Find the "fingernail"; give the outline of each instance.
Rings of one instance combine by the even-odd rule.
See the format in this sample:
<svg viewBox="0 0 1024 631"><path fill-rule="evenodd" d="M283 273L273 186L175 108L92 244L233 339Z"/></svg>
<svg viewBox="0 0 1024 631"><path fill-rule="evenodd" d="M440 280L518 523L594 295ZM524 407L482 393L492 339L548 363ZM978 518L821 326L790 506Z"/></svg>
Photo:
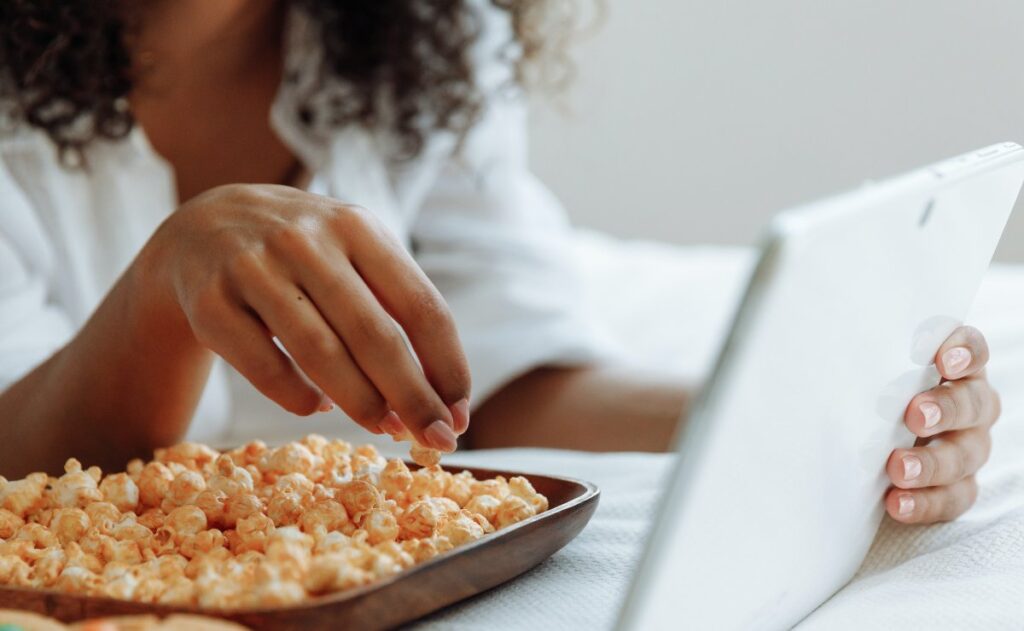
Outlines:
<svg viewBox="0 0 1024 631"><path fill-rule="evenodd" d="M469 423L469 403L468 399L464 398L459 401L450 407L452 413L454 424L454 429L457 434L461 435L468 429Z"/></svg>
<svg viewBox="0 0 1024 631"><path fill-rule="evenodd" d="M334 402L329 398L325 396L322 401L319 410L321 412L329 412L334 409Z"/></svg>
<svg viewBox="0 0 1024 631"><path fill-rule="evenodd" d="M902 516L907 516L912 514L915 508L915 502L913 496L909 494L899 496L899 503L898 514Z"/></svg>
<svg viewBox="0 0 1024 631"><path fill-rule="evenodd" d="M427 441L433 448L448 452L455 451L457 444L457 438L453 430L442 420L436 420L424 430L424 435Z"/></svg>
<svg viewBox="0 0 1024 631"><path fill-rule="evenodd" d="M401 435L406 431L405 427L397 413L393 411L389 411L385 416L378 424L378 428L384 432L392 436L397 436Z"/></svg>
<svg viewBox="0 0 1024 631"><path fill-rule="evenodd" d="M919 405L919 409L924 417L924 428L929 429L935 427L941 419L941 409L935 402L924 402Z"/></svg>
<svg viewBox="0 0 1024 631"><path fill-rule="evenodd" d="M922 464L919 458L913 455L907 455L902 458L904 470L904 479L909 481L917 478L921 474L922 468Z"/></svg>
<svg viewBox="0 0 1024 631"><path fill-rule="evenodd" d="M945 352L942 357L942 362L946 372L949 377L957 376L966 370L971 361L972 357L970 351L964 347L955 347Z"/></svg>

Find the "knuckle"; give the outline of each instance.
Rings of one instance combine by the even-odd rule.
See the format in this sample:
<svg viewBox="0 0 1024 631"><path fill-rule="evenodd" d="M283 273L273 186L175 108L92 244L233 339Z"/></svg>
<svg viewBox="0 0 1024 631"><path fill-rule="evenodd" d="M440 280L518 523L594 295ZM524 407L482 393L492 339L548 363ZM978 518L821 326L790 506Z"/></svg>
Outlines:
<svg viewBox="0 0 1024 631"><path fill-rule="evenodd" d="M997 390L989 386L991 411L991 422L993 423L1001 417L1002 413L1002 399Z"/></svg>
<svg viewBox="0 0 1024 631"><path fill-rule="evenodd" d="M922 494L927 498L928 510L928 517L927 521L932 523L952 520L963 511L963 499L959 489L959 485L946 487Z"/></svg>
<svg viewBox="0 0 1024 631"><path fill-rule="evenodd" d="M472 387L472 383L471 374L468 365L465 361L458 361L452 371L449 396L453 402L469 397Z"/></svg>
<svg viewBox="0 0 1024 631"><path fill-rule="evenodd" d="M930 486L941 474L941 463L933 450L926 448L922 448L914 451L915 455L918 456L922 464L922 470L915 486Z"/></svg>
<svg viewBox="0 0 1024 631"><path fill-rule="evenodd" d="M222 344L225 331L223 323L225 312L225 303L212 290L208 290L199 295L190 296L190 305L185 308L186 316L196 341L203 346L212 350L217 351Z"/></svg>
<svg viewBox="0 0 1024 631"><path fill-rule="evenodd" d="M933 523L937 521L944 521L950 518L949 515L953 501L954 501L948 489L944 489L928 493L922 493L921 497L918 501L924 504L921 513L921 521L927 523Z"/></svg>
<svg viewBox="0 0 1024 631"><path fill-rule="evenodd" d="M226 184L220 185L212 189L221 195L231 197L242 197L255 189L255 186L249 184L235 183L230 183Z"/></svg>
<svg viewBox="0 0 1024 631"><path fill-rule="evenodd" d="M979 413L987 408L993 391L989 383L985 379L973 378L968 381L967 394L974 412Z"/></svg>
<svg viewBox="0 0 1024 631"><path fill-rule="evenodd" d="M405 409L413 411L413 418L424 420L431 415L431 410L434 406L433 397L421 387L418 384L412 387L408 387L406 392L402 398L401 403Z"/></svg>
<svg viewBox="0 0 1024 631"><path fill-rule="evenodd" d="M345 401L342 407L351 418L358 423L365 426L373 426L382 419L387 412L387 407L382 397L375 394L367 393L361 396L355 397L351 400Z"/></svg>
<svg viewBox="0 0 1024 631"><path fill-rule="evenodd" d="M954 398L956 402L957 412L957 427L965 427L975 424L981 410L984 409L984 402L981 388L979 388L977 382L968 382L964 383L958 383L955 387L955 394Z"/></svg>
<svg viewBox="0 0 1024 631"><path fill-rule="evenodd" d="M295 338L299 348L295 349L295 354L301 356L308 361L318 364L328 362L337 356L340 346L339 342L334 334L321 327L314 327L310 326L299 329L296 334Z"/></svg>
<svg viewBox="0 0 1024 631"><path fill-rule="evenodd" d="M259 389L277 393L280 383L288 376L288 371L282 364L282 362L270 361L258 361L250 364L245 371L249 378Z"/></svg>
<svg viewBox="0 0 1024 631"><path fill-rule="evenodd" d="M371 224L374 218L370 212L362 206L350 204L338 204L331 208L330 223L343 234L347 234L361 231Z"/></svg>
<svg viewBox="0 0 1024 631"><path fill-rule="evenodd" d="M245 201L249 196L252 188L251 185L236 183L229 183L214 187L205 194L226 200L239 201Z"/></svg>
<svg viewBox="0 0 1024 631"><path fill-rule="evenodd" d="M411 388L400 402L399 416L413 426L419 428L424 428L436 420L443 417L444 410L439 409L440 407L435 397L420 388Z"/></svg>
<svg viewBox="0 0 1024 631"><path fill-rule="evenodd" d="M394 352L398 351L405 352L405 343L395 324L387 317L370 309L362 309L353 316L353 327L357 342L373 346L377 350L384 352Z"/></svg>
<svg viewBox="0 0 1024 631"><path fill-rule="evenodd" d="M440 327L446 332L454 329L449 308L441 296L431 287L424 287L412 293L408 298L408 309L414 324L425 326L435 329Z"/></svg>
<svg viewBox="0 0 1024 631"><path fill-rule="evenodd" d="M935 399L940 407L942 418L945 423L943 427L951 428L959 425L965 417L964 402L960 394L959 384L955 382L946 382L941 386L944 392Z"/></svg>
<svg viewBox="0 0 1024 631"><path fill-rule="evenodd" d="M266 238L269 247L276 253L285 258L298 258L302 260L318 257L317 242L315 235L311 230L297 223L285 223L270 231Z"/></svg>
<svg viewBox="0 0 1024 631"><path fill-rule="evenodd" d="M988 351L987 340L980 330L972 326L964 326L962 329L966 344L976 356L981 355L987 355Z"/></svg>
<svg viewBox="0 0 1024 631"><path fill-rule="evenodd" d="M219 202L237 206L257 206L267 203L269 196L266 185L251 184L231 183L218 186L207 193Z"/></svg>
<svg viewBox="0 0 1024 631"><path fill-rule="evenodd" d="M338 210L338 214L358 223L363 224L368 224L374 220L373 214L366 208L357 204L340 204Z"/></svg>
<svg viewBox="0 0 1024 631"><path fill-rule="evenodd" d="M974 475L965 480L965 500L966 504L963 508L965 510L971 506L976 502L979 492L979 486Z"/></svg>
<svg viewBox="0 0 1024 631"><path fill-rule="evenodd" d="M958 403L955 398L955 392L951 389L955 382L945 382L931 391L933 395L931 399L940 408L940 425L935 429L942 429L952 427L958 423L959 415L959 408Z"/></svg>
<svg viewBox="0 0 1024 631"><path fill-rule="evenodd" d="M266 270L262 256L257 252L251 249L243 249L229 256L225 264L225 273L229 280L236 284L252 282L255 279L264 275Z"/></svg>
<svg viewBox="0 0 1024 631"><path fill-rule="evenodd" d="M195 322L204 322L208 320L214 320L221 315L228 303L226 291L223 286L216 277L211 277L188 293L182 305L188 317Z"/></svg>
<svg viewBox="0 0 1024 631"><path fill-rule="evenodd" d="M970 455L968 447L959 441L954 448L948 450L947 464L948 476L944 476L946 480L954 481L963 479L969 472L969 467Z"/></svg>
<svg viewBox="0 0 1024 631"><path fill-rule="evenodd" d="M991 455L992 447L992 439L991 434L986 431L982 433L981 442L981 447L979 455L978 468L987 463Z"/></svg>

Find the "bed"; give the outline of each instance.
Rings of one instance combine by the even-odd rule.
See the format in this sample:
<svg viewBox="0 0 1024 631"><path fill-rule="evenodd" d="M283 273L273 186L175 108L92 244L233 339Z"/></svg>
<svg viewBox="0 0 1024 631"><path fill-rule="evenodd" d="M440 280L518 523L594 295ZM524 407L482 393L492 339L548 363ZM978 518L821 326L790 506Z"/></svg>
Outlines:
<svg viewBox="0 0 1024 631"><path fill-rule="evenodd" d="M992 348L990 376L1003 395L1004 415L994 430L995 444L990 462L979 476L982 490L976 505L956 522L928 527L907 527L885 519L865 561L852 581L799 625L798 629L1018 629L1024 626L1024 266L997 264L989 271L969 321L986 332ZM458 453L451 462L575 476L596 482L602 489L601 503L591 524L574 542L536 569L506 585L423 620L416 629L610 629L642 549L642 544L659 496L662 477L671 465L671 456L654 454L588 454L555 450L511 449ZM700 379L709 368L754 259L752 250L740 248L671 246L659 243L618 241L592 232L579 232L574 250L585 271L586 295L594 314L603 322L624 361L661 369L687 379ZM680 626L685 627L685 612L680 612Z"/></svg>

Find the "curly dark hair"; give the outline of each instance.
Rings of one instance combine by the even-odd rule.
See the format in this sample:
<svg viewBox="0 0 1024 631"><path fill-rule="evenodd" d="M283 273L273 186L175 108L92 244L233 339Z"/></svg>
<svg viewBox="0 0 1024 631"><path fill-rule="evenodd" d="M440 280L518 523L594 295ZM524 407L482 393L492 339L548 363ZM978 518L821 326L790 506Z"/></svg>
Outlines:
<svg viewBox="0 0 1024 631"><path fill-rule="evenodd" d="M319 27L324 54L324 69L348 87L344 103L331 103L330 125L376 125L383 119L383 95L387 95L388 121L406 157L419 154L428 133L439 129L463 134L478 116L483 97L474 81L468 53L479 33L478 18L468 0L374 0L366 3L341 0L285 0L307 12ZM0 98L9 120L20 120L45 131L65 159L77 155L94 138L119 139L131 131L134 121L127 99L134 85L131 43L134 23L121 0L0 0ZM505 48L515 69L515 79L523 82L528 62L558 49L565 39L571 7L549 0L490 0L510 14L515 39ZM310 125L315 115L307 104L316 93L304 95L298 116Z"/></svg>

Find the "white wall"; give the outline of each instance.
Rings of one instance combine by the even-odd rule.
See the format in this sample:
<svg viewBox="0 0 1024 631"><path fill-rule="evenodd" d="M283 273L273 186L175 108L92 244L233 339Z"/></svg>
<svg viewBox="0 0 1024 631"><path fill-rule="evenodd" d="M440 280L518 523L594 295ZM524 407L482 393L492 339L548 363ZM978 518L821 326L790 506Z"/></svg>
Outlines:
<svg viewBox="0 0 1024 631"><path fill-rule="evenodd" d="M1024 140L1024 2L987 0L608 0L608 18L595 35L576 44L577 82L564 98L571 112L561 113L549 104L536 108L532 132L534 168L564 201L574 221L622 235L657 238L680 242L750 243L773 210L1001 140ZM1024 205L1020 205L999 253L1002 258L1024 259Z"/></svg>

